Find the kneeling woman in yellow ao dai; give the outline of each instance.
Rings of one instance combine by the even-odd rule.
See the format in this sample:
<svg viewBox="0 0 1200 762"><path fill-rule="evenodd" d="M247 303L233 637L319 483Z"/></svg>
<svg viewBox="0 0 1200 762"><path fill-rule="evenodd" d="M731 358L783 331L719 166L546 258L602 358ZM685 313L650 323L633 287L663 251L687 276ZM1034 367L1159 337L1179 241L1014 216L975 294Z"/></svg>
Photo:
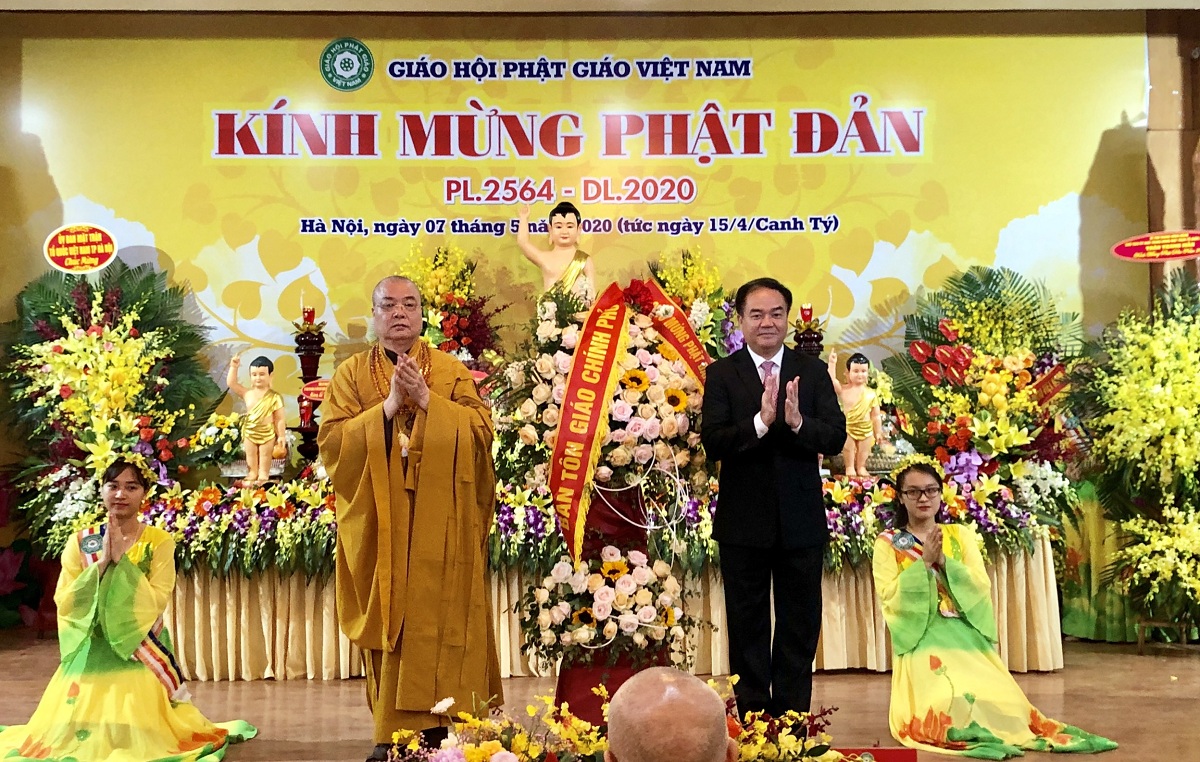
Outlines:
<svg viewBox="0 0 1200 762"><path fill-rule="evenodd" d="M903 470L897 478L898 507L895 530L882 533L874 545L873 566L875 586L892 639L894 653L889 722L892 735L906 747L992 760L1024 755L1024 751L1095 752L1116 748L1117 743L1043 716L1027 699L995 651L996 627L990 596L990 582L981 554L978 534L970 526L937 524L935 519L941 506L942 477L934 467L919 462Z"/></svg>
<svg viewBox="0 0 1200 762"><path fill-rule="evenodd" d="M215 724L208 721L192 703L177 666L162 615L175 583L174 542L164 530L140 524L137 517L149 484L148 476L132 462L118 460L104 474L101 487L108 521L69 537L62 558L62 569L56 593L61 661L28 724L0 729L0 760L62 762L214 762L222 759L229 743L254 737L257 729L241 721Z"/></svg>

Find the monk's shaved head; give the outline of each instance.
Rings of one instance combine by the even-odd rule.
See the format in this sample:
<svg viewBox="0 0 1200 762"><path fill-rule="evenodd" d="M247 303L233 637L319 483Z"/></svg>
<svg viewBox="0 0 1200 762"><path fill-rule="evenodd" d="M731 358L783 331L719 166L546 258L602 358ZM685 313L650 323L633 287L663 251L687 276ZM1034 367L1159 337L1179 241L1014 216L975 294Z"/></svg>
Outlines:
<svg viewBox="0 0 1200 762"><path fill-rule="evenodd" d="M667 667L653 667L637 673L619 688L610 701L608 733L609 748L605 762L665 762L677 760L692 762L719 762L736 759L736 744L728 737L724 703L714 690L698 678L679 670Z"/></svg>
<svg viewBox="0 0 1200 762"><path fill-rule="evenodd" d="M377 307L383 295L388 292L390 286L397 284L409 284L417 291L419 297L419 289L413 280L407 277L399 275L390 275L382 279L377 283L372 292L372 308Z"/></svg>
<svg viewBox="0 0 1200 762"><path fill-rule="evenodd" d="M372 307L374 331L384 348L399 354L408 352L423 330L423 306L419 289L412 280L403 276L393 275L381 279L372 291Z"/></svg>

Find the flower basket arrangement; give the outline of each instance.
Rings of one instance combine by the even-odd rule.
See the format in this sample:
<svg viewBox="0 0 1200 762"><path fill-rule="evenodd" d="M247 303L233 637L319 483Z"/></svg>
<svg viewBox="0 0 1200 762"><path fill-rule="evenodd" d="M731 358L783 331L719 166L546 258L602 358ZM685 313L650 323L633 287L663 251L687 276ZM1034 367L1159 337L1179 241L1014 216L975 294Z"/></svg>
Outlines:
<svg viewBox="0 0 1200 762"><path fill-rule="evenodd" d="M1085 431L1086 468L1092 472L1107 517L1118 523L1126 538L1108 572L1120 592L1127 593L1148 619L1195 623L1200 621L1200 422L1200 379L1195 371L1200 360L1200 286L1184 271L1179 271L1157 297L1150 315L1126 312L1088 349L1087 356L1072 375L1072 403Z"/></svg>
<svg viewBox="0 0 1200 762"><path fill-rule="evenodd" d="M634 668L655 663L688 664L687 635L700 623L684 611L684 589L667 562L652 559L636 549L625 553L613 546L604 546L599 557L573 566L566 557L559 561L540 585L526 592L520 601L522 634L526 651L551 665L561 659L564 665L604 663L611 667L624 655Z"/></svg>
<svg viewBox="0 0 1200 762"><path fill-rule="evenodd" d="M203 345L204 330L182 319L185 289L167 286L166 275L143 265L132 269L117 260L99 274L85 277L51 272L28 285L18 297L18 319L4 326L6 352L0 374L7 386L12 421L28 445L29 456L17 481L22 514L40 553L56 557L69 534L97 520L102 512L93 479L119 455L135 460L156 474L160 484L167 485L190 467L189 437L217 404L219 391L196 357Z"/></svg>
<svg viewBox="0 0 1200 762"><path fill-rule="evenodd" d="M399 731L393 735L393 745L389 753L389 762L601 762L608 747L606 722L591 723L580 718L567 707L559 707L550 697L541 697L526 708L527 720L518 720L498 710L483 715L460 712L453 721L450 736L436 749L423 745L420 735L412 731ZM729 736L738 743L740 760L775 760L779 762L834 762L847 758L832 748L829 732L830 718L837 708L822 709L812 714L789 712L778 718L762 713L748 713L739 718L733 699L726 700L726 728ZM602 688L597 691L606 715L609 692Z"/></svg>
<svg viewBox="0 0 1200 762"><path fill-rule="evenodd" d="M498 360L499 337L492 321L503 308L493 308L489 305L490 297L477 294L475 287L475 271L477 263L456 247L438 246L430 256L416 244L403 266L403 272L418 286L426 311L423 338L433 346L457 357L473 370L489 373Z"/></svg>
<svg viewBox="0 0 1200 762"><path fill-rule="evenodd" d="M1081 329L1076 315L1060 314L1047 290L1010 270L975 267L949 279L942 290L919 297L915 313L905 317L906 353L883 361L899 407L908 422L916 451L935 458L947 475L948 487L942 521L974 523L989 546L1005 550L1030 549L1035 538L1060 525L1061 515L1078 501L1073 488L1063 475L1071 444L1061 424L1065 414L1067 367L1081 352Z"/></svg>
<svg viewBox="0 0 1200 762"><path fill-rule="evenodd" d="M498 482L496 489L496 509L493 523L489 536L489 567L495 570L516 569L539 576L548 572L567 550L548 486L520 487L504 482Z"/></svg>
<svg viewBox="0 0 1200 762"><path fill-rule="evenodd" d="M607 745L603 725L589 723L576 716L566 707L558 707L550 697L543 697L525 709L529 719L519 720L496 710L482 716L465 712L458 713L453 723L451 736L436 749L423 745L419 734L411 731L399 731L393 735L393 746L388 754L390 762L532 762L602 762Z"/></svg>
<svg viewBox="0 0 1200 762"><path fill-rule="evenodd" d="M653 543L683 558L691 571L699 571L710 554L711 513L706 509L710 498L710 474L697 429L702 398L700 386L683 361L653 327L651 291L642 282L633 281L623 295L631 309L627 327L628 350L618 358L620 373L602 430L595 434L602 441L592 481L593 505L636 506L642 514L632 520L649 525ZM501 494L525 491L545 495L549 482L548 465L559 425L568 377L587 307L576 295L555 290L542 296L523 351L503 368L504 382L492 385L497 435L495 454ZM542 548L525 549L515 544L522 536L509 530L508 507L501 499L499 522L493 529L494 541L508 548L492 553L494 561L522 557L554 561Z"/></svg>
<svg viewBox="0 0 1200 762"><path fill-rule="evenodd" d="M831 748L832 740L828 732L831 714L836 711L836 707L822 709L815 713L798 713L790 710L777 718L765 713L751 712L739 718L731 711L728 724L730 735L739 744L739 760L777 760L781 762L796 762L818 760L829 762L844 759L843 755Z"/></svg>
<svg viewBox="0 0 1200 762"><path fill-rule="evenodd" d="M696 253L685 249L665 255L657 261L649 263L650 272L663 289L687 315L688 320L712 358L724 357L741 348L744 342L741 332L733 327L733 303L721 284L719 270Z"/></svg>
<svg viewBox="0 0 1200 762"><path fill-rule="evenodd" d="M234 411L228 415L214 414L198 429L191 442L193 456L199 461L211 463L220 466L230 465L240 460L244 462L244 454L242 444L242 416Z"/></svg>
<svg viewBox="0 0 1200 762"><path fill-rule="evenodd" d="M870 563L875 539L881 529L875 510L876 506L888 506L895 500L894 489L888 482L870 478L849 478L843 476L823 481L823 493L830 539L825 552L825 568L832 572L840 571L845 565L854 566Z"/></svg>
<svg viewBox="0 0 1200 762"><path fill-rule="evenodd" d="M185 490L176 485L153 497L143 509L142 522L165 530L175 538L177 568L183 573L206 572L218 577L226 577L239 573L248 577L273 568L285 576L301 572L307 578L325 579L332 575L337 528L334 495L329 481L318 477L309 466L298 480L249 489L228 488L207 483L194 490Z"/></svg>

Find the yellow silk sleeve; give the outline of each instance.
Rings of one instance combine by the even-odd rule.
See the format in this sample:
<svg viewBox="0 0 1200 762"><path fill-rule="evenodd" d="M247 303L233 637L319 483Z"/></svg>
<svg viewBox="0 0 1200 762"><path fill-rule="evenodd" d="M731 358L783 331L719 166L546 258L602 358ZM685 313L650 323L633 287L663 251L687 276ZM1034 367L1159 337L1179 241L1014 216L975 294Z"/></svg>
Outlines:
<svg viewBox="0 0 1200 762"><path fill-rule="evenodd" d="M980 548L979 538L974 528L964 525L948 525L943 529L947 536L944 540L945 556L945 575L947 586L961 614L971 625L992 642L997 640L997 630L990 592L990 581Z"/></svg>
<svg viewBox="0 0 1200 762"><path fill-rule="evenodd" d="M64 661L74 655L88 638L95 622L101 575L98 566L93 565L85 569L80 548L81 534L76 534L67 540L61 559L61 569L54 596L57 609L58 632L61 657Z"/></svg>
<svg viewBox="0 0 1200 762"><path fill-rule="evenodd" d="M937 616L938 596L935 576L928 572L923 562L917 561L902 567L890 542L886 537L880 536L875 540L872 568L876 591L886 623L891 634L894 651L899 656L915 649L928 628L933 616Z"/></svg>
<svg viewBox="0 0 1200 762"><path fill-rule="evenodd" d="M174 588L176 576L174 558L175 543L168 535L146 547L143 542L134 547L143 557L135 561L132 550L106 572L101 580L99 608L101 628L106 639L115 653L122 658L129 658L146 637L157 620L163 613Z"/></svg>

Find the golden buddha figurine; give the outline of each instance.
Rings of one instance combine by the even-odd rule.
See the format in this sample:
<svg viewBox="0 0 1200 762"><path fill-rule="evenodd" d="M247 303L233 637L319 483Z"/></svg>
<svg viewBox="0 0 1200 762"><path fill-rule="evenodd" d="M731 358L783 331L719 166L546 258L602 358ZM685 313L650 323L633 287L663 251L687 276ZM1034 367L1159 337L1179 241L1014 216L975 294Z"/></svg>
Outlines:
<svg viewBox="0 0 1200 762"><path fill-rule="evenodd" d="M590 256L578 248L580 233L581 216L577 208L569 202L561 202L552 209L548 217L551 250L544 250L530 240L529 227L530 205L524 205L520 208L517 241L525 257L540 268L543 280L543 286L546 291L557 289L574 294L589 302L595 298L595 279L594 265Z"/></svg>
<svg viewBox="0 0 1200 762"><path fill-rule="evenodd" d="M828 358L828 371L846 417L847 439L843 449L843 457L846 476L853 478L868 477L866 462L875 443L885 441L877 392L867 386L870 367L870 360L861 353L853 353L846 362L847 378L845 384L838 380L836 370L838 355L836 351L831 351Z"/></svg>
<svg viewBox="0 0 1200 762"><path fill-rule="evenodd" d="M286 418L282 396L272 389L273 363L265 356L256 357L250 364L250 388L243 387L238 381L241 357L234 355L226 378L229 390L242 399L247 409L243 424L242 438L248 469L244 484L248 486L260 485L269 480L273 459L286 457Z"/></svg>

